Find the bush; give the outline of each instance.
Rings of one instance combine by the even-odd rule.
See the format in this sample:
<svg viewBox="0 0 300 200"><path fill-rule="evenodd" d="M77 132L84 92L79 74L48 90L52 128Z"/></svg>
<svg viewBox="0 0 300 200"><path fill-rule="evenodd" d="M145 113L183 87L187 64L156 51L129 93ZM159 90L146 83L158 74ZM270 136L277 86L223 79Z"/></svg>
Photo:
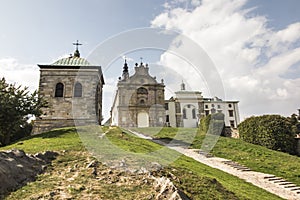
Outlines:
<svg viewBox="0 0 300 200"><path fill-rule="evenodd" d="M295 153L295 148L296 144L294 139L295 135L292 130L291 124L288 119L279 115L262 115L264 116L251 117L243 121L238 127L240 138L245 141L254 144L261 145L273 150L276 150L293 154Z"/></svg>

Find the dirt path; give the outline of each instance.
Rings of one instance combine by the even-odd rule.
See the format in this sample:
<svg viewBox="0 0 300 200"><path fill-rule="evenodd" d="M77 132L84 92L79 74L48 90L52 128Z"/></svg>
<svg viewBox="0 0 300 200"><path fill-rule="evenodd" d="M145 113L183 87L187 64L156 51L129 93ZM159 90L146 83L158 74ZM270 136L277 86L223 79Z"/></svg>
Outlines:
<svg viewBox="0 0 300 200"><path fill-rule="evenodd" d="M248 182L269 192L279 196L282 198L290 200L300 200L300 187L279 177L277 177L271 174L267 174L253 171L250 169L232 161L223 158L207 156L207 154L200 152L199 149L188 149L177 145L175 146L170 145L158 140L151 140L154 142L158 143L176 151L180 153L192 158L197 161L213 168L215 168L235 176ZM149 138L148 136L140 137L143 134L130 131L137 136L145 139L145 137Z"/></svg>

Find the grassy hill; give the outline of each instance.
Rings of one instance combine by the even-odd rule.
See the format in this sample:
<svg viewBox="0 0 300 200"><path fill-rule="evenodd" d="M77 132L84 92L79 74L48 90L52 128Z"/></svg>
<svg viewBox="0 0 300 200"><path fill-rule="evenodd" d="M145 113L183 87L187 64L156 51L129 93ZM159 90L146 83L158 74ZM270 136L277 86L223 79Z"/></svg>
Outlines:
<svg viewBox="0 0 300 200"><path fill-rule="evenodd" d="M45 173L38 176L36 181L28 184L20 189L10 194L6 199L120 199L153 199L157 192L153 186L153 181L149 180L141 175L135 174L133 175L111 169L101 163L95 168L88 168L87 165L96 159L90 154L92 153L108 155L112 157L117 153L112 147L117 147L125 152L125 156L132 153L142 155L141 159L151 159L158 156L160 157L159 162L162 162L177 153L165 148L161 151L162 147L152 142L138 138L123 132L117 128L110 129L104 128L100 129L96 127L97 131L88 129L81 131L79 136L74 128L69 128L59 129L39 135L28 137L14 144L0 149L5 150L15 148L22 149L28 153L35 153L49 150L56 151L60 154L54 162L47 169ZM280 199L280 198L235 177L197 162L190 158L178 155L178 159L170 163L162 170L151 173L156 176L165 176L171 179L175 185L192 199ZM219 149L233 148L238 142L234 140L226 140L226 137L213 152L217 154L227 154ZM173 129L165 129L159 133L155 133L157 137L171 137L177 131ZM200 143L202 136L198 134L193 145L196 148ZM237 147L235 151L244 156L244 150ZM110 141L106 144L102 141ZM155 151L158 154L150 154ZM97 170L97 177L94 175ZM102 134L106 131L106 135ZM149 129L149 132L154 131ZM187 136L182 135L183 138Z"/></svg>
<svg viewBox="0 0 300 200"><path fill-rule="evenodd" d="M237 162L250 168L255 171L271 174L284 178L299 185L300 185L300 157L295 156L285 153L277 151L271 150L261 146L248 143L238 139L223 137L219 137L217 142L211 152L215 156L224 158L232 160ZM153 128L141 128L136 130L152 136L152 137L157 138L168 140L172 140L174 137L178 140L191 142L190 148L201 149L203 141L205 137L205 133L201 132L197 129L189 128L185 129L169 128L168 127L163 129Z"/></svg>

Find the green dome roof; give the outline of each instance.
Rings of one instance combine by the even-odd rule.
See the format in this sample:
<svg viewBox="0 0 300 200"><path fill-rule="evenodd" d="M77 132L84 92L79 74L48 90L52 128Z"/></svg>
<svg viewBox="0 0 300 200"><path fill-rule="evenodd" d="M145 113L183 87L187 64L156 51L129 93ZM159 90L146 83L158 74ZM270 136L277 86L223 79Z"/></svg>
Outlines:
<svg viewBox="0 0 300 200"><path fill-rule="evenodd" d="M89 66L91 65L86 59L75 56L71 56L67 58L63 58L58 60L51 65L60 66Z"/></svg>

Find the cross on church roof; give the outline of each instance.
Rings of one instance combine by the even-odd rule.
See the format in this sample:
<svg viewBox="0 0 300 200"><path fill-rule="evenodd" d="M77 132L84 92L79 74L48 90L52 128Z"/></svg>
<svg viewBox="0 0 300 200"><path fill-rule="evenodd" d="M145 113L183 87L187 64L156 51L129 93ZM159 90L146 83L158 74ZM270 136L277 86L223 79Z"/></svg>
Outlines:
<svg viewBox="0 0 300 200"><path fill-rule="evenodd" d="M78 46L83 44L80 44L78 40L76 41L78 42L72 44L76 46L76 50L78 50Z"/></svg>
<svg viewBox="0 0 300 200"><path fill-rule="evenodd" d="M78 40L76 41L78 42L72 44L76 46L76 49L74 53L74 57L80 57L80 54L78 48L79 45L81 45L83 44L80 44Z"/></svg>

